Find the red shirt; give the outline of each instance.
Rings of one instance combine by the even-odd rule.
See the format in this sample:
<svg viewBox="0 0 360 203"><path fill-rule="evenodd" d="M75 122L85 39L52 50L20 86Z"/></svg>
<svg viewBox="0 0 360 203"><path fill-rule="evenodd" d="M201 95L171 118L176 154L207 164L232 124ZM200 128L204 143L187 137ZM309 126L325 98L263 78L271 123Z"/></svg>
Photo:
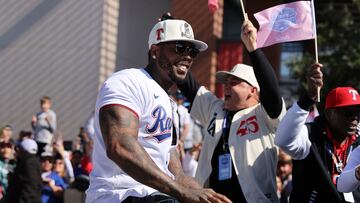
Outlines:
<svg viewBox="0 0 360 203"><path fill-rule="evenodd" d="M329 140L331 140L333 148L329 150L331 150L333 162L332 161L332 166L333 166L331 171L333 183L336 185L337 181L337 177L338 177L345 166L347 161L348 154L347 151L350 146L354 143L357 137L356 135L352 135L345 138L345 141L338 141L333 138L333 135L327 127L327 136Z"/></svg>

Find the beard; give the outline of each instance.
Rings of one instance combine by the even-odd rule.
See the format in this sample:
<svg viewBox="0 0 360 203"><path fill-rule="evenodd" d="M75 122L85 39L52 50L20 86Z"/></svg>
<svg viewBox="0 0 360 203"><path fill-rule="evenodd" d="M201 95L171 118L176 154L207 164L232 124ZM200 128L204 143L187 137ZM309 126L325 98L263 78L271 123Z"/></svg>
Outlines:
<svg viewBox="0 0 360 203"><path fill-rule="evenodd" d="M167 60L167 58L162 55L160 55L159 60L159 65L161 69L167 72L167 75L169 79L173 82L177 84L182 82L185 79L178 78L180 77L176 76L174 68L174 65Z"/></svg>
<svg viewBox="0 0 360 203"><path fill-rule="evenodd" d="M174 83L176 80L176 78L173 72L172 64L168 61L166 57L163 56L163 54L160 54L159 59L159 65L161 70L164 71L164 74L161 75L164 75L164 80L168 81L169 82ZM166 74L167 76L167 77L165 76Z"/></svg>

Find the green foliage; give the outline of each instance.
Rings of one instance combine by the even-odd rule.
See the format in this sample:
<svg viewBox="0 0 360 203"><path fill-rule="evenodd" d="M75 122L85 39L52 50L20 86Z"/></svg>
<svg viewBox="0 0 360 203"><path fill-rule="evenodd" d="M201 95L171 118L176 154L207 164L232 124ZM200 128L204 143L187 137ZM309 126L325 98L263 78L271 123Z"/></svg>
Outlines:
<svg viewBox="0 0 360 203"><path fill-rule="evenodd" d="M331 89L338 86L351 86L358 89L360 88L360 0L350 0L342 3L333 0L331 1L319 2L315 1L315 7L317 26L319 60L324 66L323 72L324 74L324 86L321 92L323 102L325 99L325 94ZM315 59L314 53L305 53L304 57L301 61L297 60L287 61L294 77L300 79L300 86L298 91L300 92L306 89L306 84L305 75L311 64L314 63ZM313 46L310 46L307 51L313 51ZM314 45L313 40L311 40L309 44Z"/></svg>

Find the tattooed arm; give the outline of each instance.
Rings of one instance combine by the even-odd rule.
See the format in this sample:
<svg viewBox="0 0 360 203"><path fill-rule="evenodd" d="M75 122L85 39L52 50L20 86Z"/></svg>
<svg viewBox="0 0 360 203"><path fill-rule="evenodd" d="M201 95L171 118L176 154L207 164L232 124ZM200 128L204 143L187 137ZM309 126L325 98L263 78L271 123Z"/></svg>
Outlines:
<svg viewBox="0 0 360 203"><path fill-rule="evenodd" d="M170 156L169 169L175 177L177 181L181 184L186 187L193 188L201 188L201 186L191 177L185 175L183 171L182 166L180 162L180 156L176 149L172 149L170 153Z"/></svg>
<svg viewBox="0 0 360 203"><path fill-rule="evenodd" d="M100 126L106 147L108 157L124 170L125 172L136 180L151 187L156 188L163 192L170 194L174 194L178 188L174 181L157 167L145 150L139 143L137 140L138 136L139 121L135 114L128 109L118 106L113 106L109 107L101 108L99 115Z"/></svg>
<svg viewBox="0 0 360 203"><path fill-rule="evenodd" d="M126 108L119 106L108 106L100 109L99 116L100 125L107 151L108 157L118 165L124 171L133 178L139 182L177 198L185 202L202 202L205 200L212 202L231 202L224 196L216 193L210 189L196 189L196 190L188 188L174 180L160 170L137 140L138 136L139 121L137 116L133 112Z"/></svg>

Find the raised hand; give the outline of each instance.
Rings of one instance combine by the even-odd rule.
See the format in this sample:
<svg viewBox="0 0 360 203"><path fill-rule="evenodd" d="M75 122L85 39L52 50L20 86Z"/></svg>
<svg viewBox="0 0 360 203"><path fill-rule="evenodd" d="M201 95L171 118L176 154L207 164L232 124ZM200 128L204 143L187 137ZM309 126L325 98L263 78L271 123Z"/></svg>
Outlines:
<svg viewBox="0 0 360 203"><path fill-rule="evenodd" d="M322 87L323 85L323 74L321 70L321 69L323 66L323 65L319 63L316 63L312 65L307 75L308 94L310 98L316 98L317 96L317 89Z"/></svg>
<svg viewBox="0 0 360 203"><path fill-rule="evenodd" d="M248 51L251 52L255 50L256 50L257 46L256 40L257 38L257 30L251 22L246 18L241 28L241 38Z"/></svg>

